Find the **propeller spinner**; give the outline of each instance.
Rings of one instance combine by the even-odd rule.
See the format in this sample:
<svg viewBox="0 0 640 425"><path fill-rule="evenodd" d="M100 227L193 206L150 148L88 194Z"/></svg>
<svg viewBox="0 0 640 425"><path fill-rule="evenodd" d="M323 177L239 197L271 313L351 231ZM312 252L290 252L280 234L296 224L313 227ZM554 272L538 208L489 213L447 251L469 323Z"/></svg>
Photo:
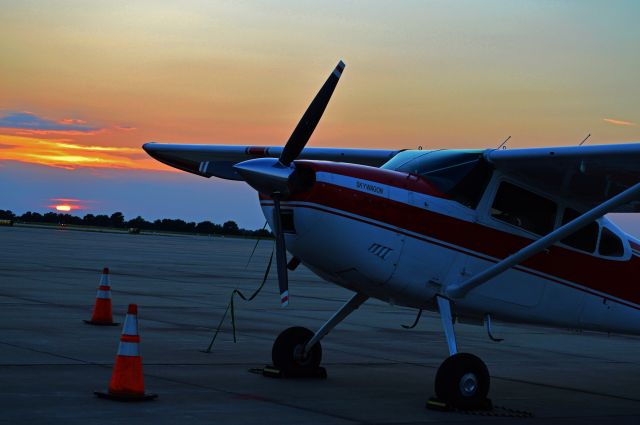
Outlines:
<svg viewBox="0 0 640 425"><path fill-rule="evenodd" d="M293 162L301 153L309 140L322 116L345 67L344 63L340 61L330 75L310 104L285 145L279 158L262 158L245 161L234 165L235 170L241 175L248 184L261 193L271 197L274 201L273 216L273 229L276 245L276 260L281 306L286 307L289 302L288 279L285 238L282 228L280 209L280 202L296 192L305 183L300 181L303 177L297 172Z"/></svg>

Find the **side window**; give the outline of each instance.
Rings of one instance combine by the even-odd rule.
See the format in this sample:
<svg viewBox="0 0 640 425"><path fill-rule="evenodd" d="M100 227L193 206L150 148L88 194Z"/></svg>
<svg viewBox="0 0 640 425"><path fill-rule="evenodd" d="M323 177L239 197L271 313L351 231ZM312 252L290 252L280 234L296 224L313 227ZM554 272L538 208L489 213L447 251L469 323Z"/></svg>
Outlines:
<svg viewBox="0 0 640 425"><path fill-rule="evenodd" d="M474 209L476 208L486 188L493 173L493 171L489 165L483 160L478 160L474 168L455 185L450 192L449 195L456 201L467 207Z"/></svg>
<svg viewBox="0 0 640 425"><path fill-rule="evenodd" d="M595 251L599 229L599 225L595 222L594 222L579 230L561 241L562 243L577 249L592 253ZM581 214L570 208L566 208L563 213L562 222L563 225L577 218Z"/></svg>
<svg viewBox="0 0 640 425"><path fill-rule="evenodd" d="M553 230L556 214L557 207L554 202L524 189L507 182L502 182L499 187L491 209L491 216L497 219L540 235L545 235Z"/></svg>
<svg viewBox="0 0 640 425"><path fill-rule="evenodd" d="M624 253L624 248L621 239L610 230L606 227L602 227L602 231L600 241L598 253L603 256L616 257L621 257Z"/></svg>

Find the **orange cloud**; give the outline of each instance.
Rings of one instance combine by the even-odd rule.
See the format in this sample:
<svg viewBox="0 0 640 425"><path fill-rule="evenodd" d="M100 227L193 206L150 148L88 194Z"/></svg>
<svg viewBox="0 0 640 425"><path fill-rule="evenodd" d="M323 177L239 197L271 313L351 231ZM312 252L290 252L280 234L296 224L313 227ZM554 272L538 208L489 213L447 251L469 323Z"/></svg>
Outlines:
<svg viewBox="0 0 640 425"><path fill-rule="evenodd" d="M86 201L81 201L80 199L72 198L51 198L50 201L66 203L71 203L88 202Z"/></svg>
<svg viewBox="0 0 640 425"><path fill-rule="evenodd" d="M69 169L75 169L81 167L104 168L120 168L150 170L167 170L168 168L147 156L138 148L87 145L78 144L66 139L54 140L46 140L30 137L11 135L0 135L0 146L4 146L0 151L0 160L13 160Z"/></svg>
<svg viewBox="0 0 640 425"><path fill-rule="evenodd" d="M87 124L87 121L79 119L67 118L57 121L62 124L76 124L80 125Z"/></svg>
<svg viewBox="0 0 640 425"><path fill-rule="evenodd" d="M637 124L632 122L620 120L612 119L608 118L604 118L603 121L604 121L611 124L621 126L636 126Z"/></svg>
<svg viewBox="0 0 640 425"><path fill-rule="evenodd" d="M42 136L49 135L78 136L89 136L97 134L103 131L103 129L92 130L88 131L70 130L37 130L6 128L0 128L0 132L7 133L12 133L18 135L26 135L24 136L38 135Z"/></svg>
<svg viewBox="0 0 640 425"><path fill-rule="evenodd" d="M12 160L69 169L82 167L99 168L120 168L150 170L174 170L153 160L138 147L121 147L127 135L138 129L127 124L114 125L109 127L90 126L83 119L71 118L54 119L27 111L0 111L0 160ZM91 139L92 143L77 143L74 136L82 136L84 140ZM138 142L129 136L131 142ZM114 142L121 146L113 146Z"/></svg>
<svg viewBox="0 0 640 425"><path fill-rule="evenodd" d="M129 153L139 153L142 151L140 149L121 147L97 146L90 146L74 144L70 143L66 143L62 141L40 140L39 143L43 145L47 145L59 148L66 149L76 150L95 151L114 152Z"/></svg>

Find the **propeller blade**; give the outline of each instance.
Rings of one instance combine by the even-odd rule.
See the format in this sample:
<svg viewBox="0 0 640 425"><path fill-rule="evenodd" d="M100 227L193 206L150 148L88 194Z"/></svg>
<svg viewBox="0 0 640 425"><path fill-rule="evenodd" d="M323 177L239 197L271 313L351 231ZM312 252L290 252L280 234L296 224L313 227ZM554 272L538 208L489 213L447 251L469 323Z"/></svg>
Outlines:
<svg viewBox="0 0 640 425"><path fill-rule="evenodd" d="M285 241L282 227L280 209L280 201L279 196L274 196L274 207L273 211L274 233L276 245L276 258L278 281L280 293L281 307L286 307L289 303L288 278Z"/></svg>
<svg viewBox="0 0 640 425"><path fill-rule="evenodd" d="M344 63L340 61L319 91L309 106L291 135L283 150L279 159L280 163L286 166L290 165L292 161L296 159L302 151L310 138L314 130L322 116L343 71L345 67Z"/></svg>

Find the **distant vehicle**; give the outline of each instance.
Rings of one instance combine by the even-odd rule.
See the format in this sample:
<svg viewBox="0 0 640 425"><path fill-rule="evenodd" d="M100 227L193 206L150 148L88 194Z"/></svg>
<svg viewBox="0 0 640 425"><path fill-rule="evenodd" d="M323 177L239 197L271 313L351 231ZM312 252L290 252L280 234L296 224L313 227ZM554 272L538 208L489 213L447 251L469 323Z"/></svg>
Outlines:
<svg viewBox="0 0 640 425"><path fill-rule="evenodd" d="M640 243L603 217L606 213L638 211L640 190L640 144L519 149L449 150L379 150L305 147L324 111L345 67L340 61L314 99L284 147L161 144L148 142L143 148L153 157L171 166L201 176L245 181L259 192L261 207L275 234L281 306L289 304L286 251L293 256L288 266L291 270L300 262L325 280L354 291L353 297L316 332L298 327L287 329L276 339L273 349L273 363L282 370L303 371L318 367L321 357L320 340L348 315L371 297L403 306L439 312L450 355L439 368L435 382L436 395L451 405L466 408L484 403L490 387L488 368L476 355L458 352L454 328L455 318L486 325L491 339L491 320L632 334L640 334Z"/></svg>
<svg viewBox="0 0 640 425"><path fill-rule="evenodd" d="M9 219L1 219L0 222L0 226L13 226L14 223L13 220Z"/></svg>

